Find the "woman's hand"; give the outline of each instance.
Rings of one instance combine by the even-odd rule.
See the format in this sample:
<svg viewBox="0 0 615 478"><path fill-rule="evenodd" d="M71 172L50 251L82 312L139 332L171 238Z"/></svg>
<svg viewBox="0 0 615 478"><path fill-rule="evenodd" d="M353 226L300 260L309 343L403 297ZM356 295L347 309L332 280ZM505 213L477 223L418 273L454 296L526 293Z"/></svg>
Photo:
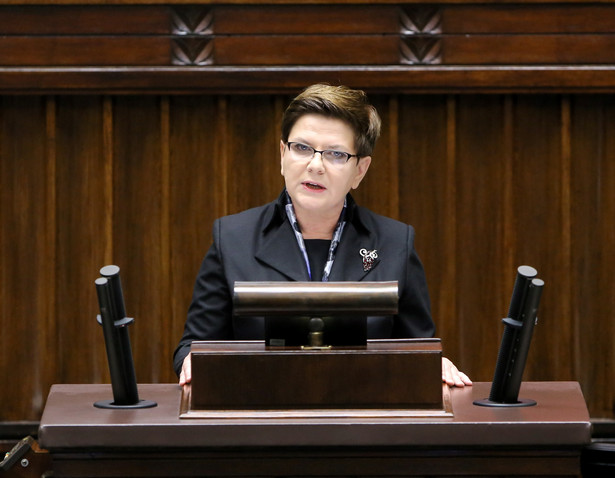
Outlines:
<svg viewBox="0 0 615 478"><path fill-rule="evenodd" d="M472 382L468 376L462 372L458 370L456 366L447 358L443 357L442 360L442 381L449 386L454 387L463 387L467 385L471 387Z"/></svg>
<svg viewBox="0 0 615 478"><path fill-rule="evenodd" d="M457 368L448 358L442 357L442 381L450 386L463 387L467 385L471 386L472 382L467 375L457 369ZM191 356L190 354L186 356L183 362L178 384L181 386L191 382Z"/></svg>
<svg viewBox="0 0 615 478"><path fill-rule="evenodd" d="M182 386L191 382L191 354L188 354L185 358L183 362L181 372L179 378L179 385Z"/></svg>

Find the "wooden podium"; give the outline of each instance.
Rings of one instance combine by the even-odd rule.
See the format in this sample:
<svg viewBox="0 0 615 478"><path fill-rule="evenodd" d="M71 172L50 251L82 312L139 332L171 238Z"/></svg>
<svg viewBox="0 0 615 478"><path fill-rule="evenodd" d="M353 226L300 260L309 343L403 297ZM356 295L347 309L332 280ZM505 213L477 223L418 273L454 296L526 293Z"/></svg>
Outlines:
<svg viewBox="0 0 615 478"><path fill-rule="evenodd" d="M449 390L454 416L438 417L287 417L260 418L252 417L185 419L179 417L181 390L177 384L139 384L140 394L158 403L157 407L138 410L103 410L92 406L95 401L112 395L110 384L54 385L49 394L39 429L39 444L51 453L54 478L101 477L202 477L206 478L269 477L345 478L352 477L494 477L508 476L581 477L581 451L591 440L591 423L579 385L575 382L529 382L522 384L521 394L537 401L537 406L517 408L495 408L474 406L472 401L488 396L491 383L475 382L474 386Z"/></svg>
<svg viewBox="0 0 615 478"><path fill-rule="evenodd" d="M266 347L264 342L199 342L192 344L192 385L180 387L176 384L145 384L138 386L143 396L158 403L157 407L133 410L95 408L94 403L111 395L110 385L54 385L49 395L39 430L40 444L51 453L54 478L179 477L228 478L249 477L359 478L427 476L554 476L580 477L580 451L590 440L591 425L580 387L575 382L547 382L523 384L521 392L538 403L531 407L496 408L477 406L472 403L489 395L490 383L476 383L471 387L451 389L441 384L441 345L439 339L371 340L364 346L348 348L300 348Z"/></svg>
<svg viewBox="0 0 615 478"><path fill-rule="evenodd" d="M273 417L282 415L299 417L336 416L442 417L452 415L448 387L443 387L441 380L441 344L439 339L402 339L398 340L370 340L365 347L302 348L298 347L266 347L263 341L233 342L195 342L192 346L192 385L184 388L181 410L181 418L242 417Z"/></svg>

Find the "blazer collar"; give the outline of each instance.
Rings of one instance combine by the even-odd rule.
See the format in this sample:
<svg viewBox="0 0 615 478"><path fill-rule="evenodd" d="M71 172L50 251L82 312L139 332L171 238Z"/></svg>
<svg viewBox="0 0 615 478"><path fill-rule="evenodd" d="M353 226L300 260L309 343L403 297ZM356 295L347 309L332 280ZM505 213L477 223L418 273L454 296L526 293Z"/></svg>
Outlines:
<svg viewBox="0 0 615 478"><path fill-rule="evenodd" d="M269 209L263 219L262 241L255 254L257 259L287 276L290 280L301 281L310 281L306 266L285 211L286 197L286 190L283 190L278 198ZM359 281L366 277L379 264L377 259L369 271L364 271L362 257L360 253L360 249L374 250L376 238L366 219L350 194L347 195L346 223L341 242L336 253L335 260L329 279L331 281Z"/></svg>
<svg viewBox="0 0 615 478"><path fill-rule="evenodd" d="M287 221L286 211L285 210L287 193L285 188L279 196L276 201L272 203L273 207L269 210L264 222L263 233L266 233L270 228L278 226L282 223ZM350 194L346 195L347 204L345 221L354 224L357 230L364 232L362 233L370 234L370 229L361 213L360 209Z"/></svg>
<svg viewBox="0 0 615 478"><path fill-rule="evenodd" d="M310 281L303 256L297 243L291 226L288 220L280 222L272 220L265 228L261 236L262 240L256 251L255 258L286 276L291 280L298 281Z"/></svg>

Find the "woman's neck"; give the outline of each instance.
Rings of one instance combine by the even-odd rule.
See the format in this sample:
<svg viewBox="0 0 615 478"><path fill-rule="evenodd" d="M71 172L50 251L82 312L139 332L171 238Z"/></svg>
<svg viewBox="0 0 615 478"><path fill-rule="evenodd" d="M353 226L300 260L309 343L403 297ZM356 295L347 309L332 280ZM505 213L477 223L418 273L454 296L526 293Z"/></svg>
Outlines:
<svg viewBox="0 0 615 478"><path fill-rule="evenodd" d="M296 217L300 227L302 235L304 239L322 239L331 240L338 222L341 211L328 215L323 214L319 215L315 215L311 212L305 213L295 210Z"/></svg>

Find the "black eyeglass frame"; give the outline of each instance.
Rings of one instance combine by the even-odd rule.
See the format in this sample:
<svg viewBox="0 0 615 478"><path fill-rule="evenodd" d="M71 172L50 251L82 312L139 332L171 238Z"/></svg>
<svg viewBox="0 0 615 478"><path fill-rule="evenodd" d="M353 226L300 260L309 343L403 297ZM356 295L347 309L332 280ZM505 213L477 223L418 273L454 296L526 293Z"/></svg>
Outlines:
<svg viewBox="0 0 615 478"><path fill-rule="evenodd" d="M286 144L290 151L291 145L296 144L305 146L313 151L311 158L312 160L316 153L319 153L324 160L323 153L327 152L332 152L346 155L346 159L345 163L347 163L351 158L356 157L359 161L362 157L356 154L351 154L344 151L330 150L331 149L323 150L318 150L306 144L301 142L287 141Z"/></svg>

